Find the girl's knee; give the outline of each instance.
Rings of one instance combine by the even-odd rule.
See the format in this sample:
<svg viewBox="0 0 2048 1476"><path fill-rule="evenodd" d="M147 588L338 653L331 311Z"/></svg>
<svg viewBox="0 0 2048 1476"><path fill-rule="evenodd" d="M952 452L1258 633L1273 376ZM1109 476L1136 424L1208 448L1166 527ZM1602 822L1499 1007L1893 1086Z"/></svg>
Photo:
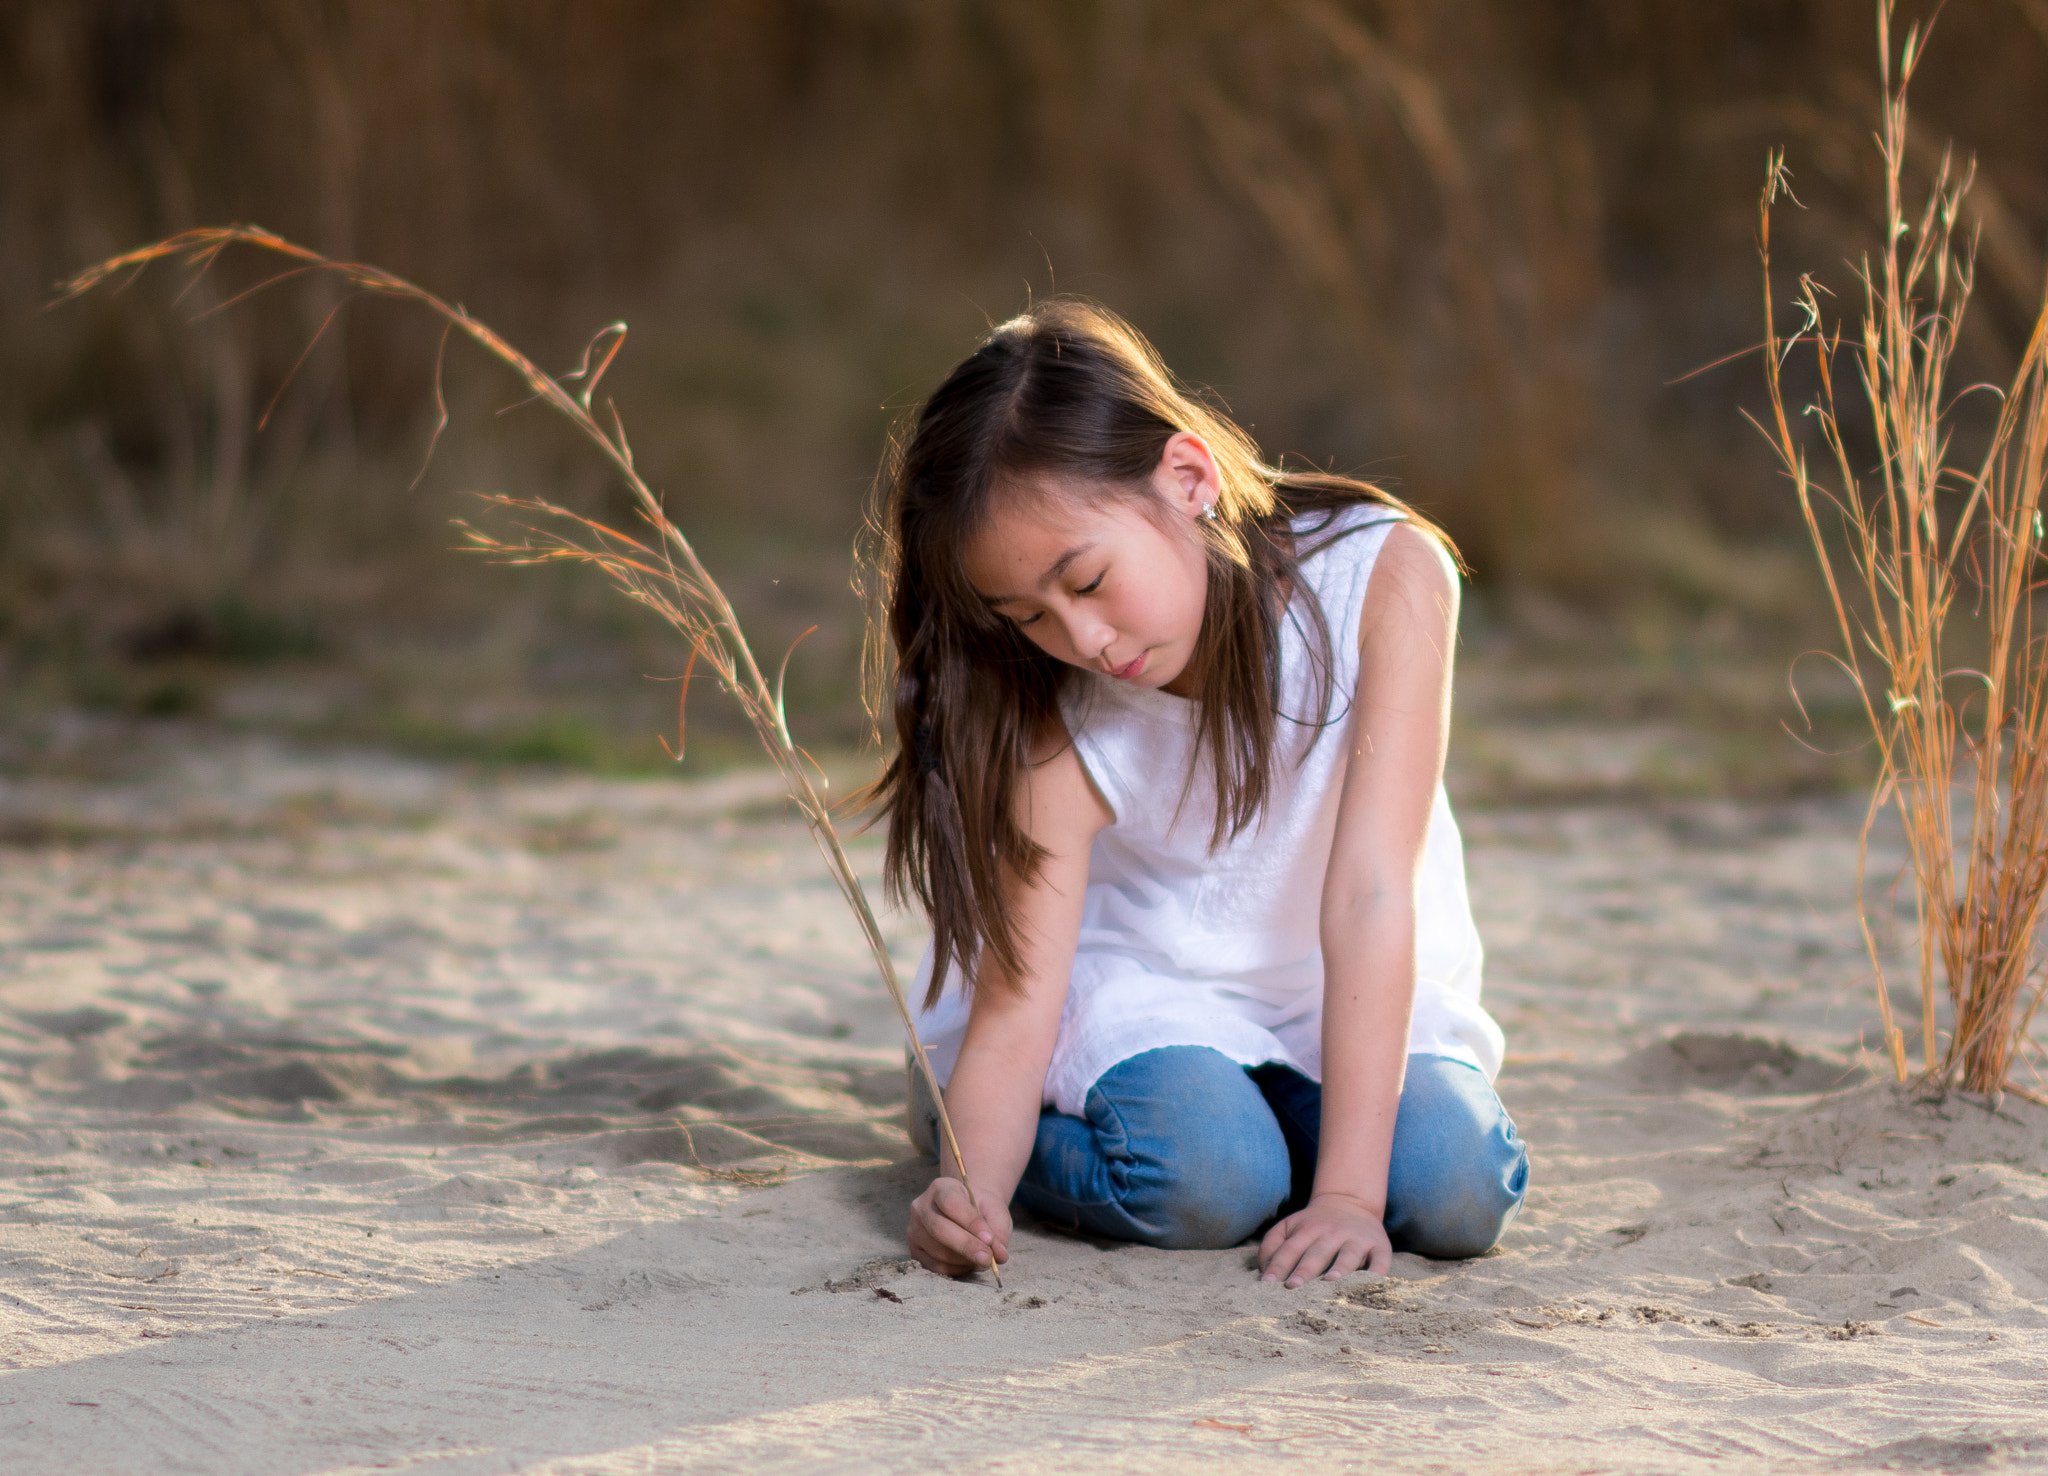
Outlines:
<svg viewBox="0 0 2048 1476"><path fill-rule="evenodd" d="M1144 1242L1164 1248L1213 1249L1238 1245L1274 1215L1288 1194L1290 1175L1284 1144L1223 1144L1188 1144L1144 1183L1133 1185L1123 1207L1145 1229Z"/></svg>
<svg viewBox="0 0 2048 1476"><path fill-rule="evenodd" d="M1526 1191L1528 1168L1526 1149L1510 1132L1490 1134L1482 1148L1439 1163L1436 1172L1402 1184L1398 1202L1391 1202L1387 1228L1395 1249L1435 1259L1469 1259L1490 1251L1518 1214Z"/></svg>
<svg viewBox="0 0 2048 1476"><path fill-rule="evenodd" d="M1277 1122L1241 1066L1207 1047L1177 1047L1146 1053L1104 1076L1106 1117L1112 1117L1124 1151L1120 1205L1142 1242L1166 1248L1218 1248L1238 1244L1272 1216L1289 1192L1291 1170L1286 1145Z"/></svg>
<svg viewBox="0 0 2048 1476"><path fill-rule="evenodd" d="M1528 1173L1527 1151L1489 1084L1477 1069L1449 1058L1412 1056L1397 1129L1389 1192L1388 1232L1395 1248L1436 1259L1466 1259L1489 1251L1512 1222L1524 1199Z"/></svg>

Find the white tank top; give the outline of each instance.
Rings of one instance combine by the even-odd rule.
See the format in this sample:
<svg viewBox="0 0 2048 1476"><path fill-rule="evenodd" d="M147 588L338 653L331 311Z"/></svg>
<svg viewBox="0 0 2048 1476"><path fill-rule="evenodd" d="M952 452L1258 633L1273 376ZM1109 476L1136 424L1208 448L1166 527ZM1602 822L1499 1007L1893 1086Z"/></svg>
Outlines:
<svg viewBox="0 0 2048 1476"><path fill-rule="evenodd" d="M1088 773L1115 815L1093 843L1075 965L1042 1100L1075 1116L1102 1072L1133 1055L1169 1045L1208 1045L1246 1066L1279 1061L1321 1081L1322 968L1319 913L1345 770L1351 699L1358 681L1360 621L1371 568L1398 516L1375 504L1358 504L1328 520L1313 514L1296 522L1302 582L1325 614L1333 663L1328 714L1316 710L1314 625L1297 603L1283 625L1280 659L1280 711L1267 807L1254 824L1213 851L1214 770L1198 749L1194 702L1092 673L1077 673L1062 699L1062 715ZM1467 897L1460 837L1442 786L1438 787L1422 860L1416 928L1416 981L1408 1050L1465 1060L1493 1078L1505 1047L1500 1029L1479 1004L1482 949ZM919 1031L942 1081L949 1078L967 1022L967 998L956 970L940 1002L920 1018ZM930 983L930 947L917 971L920 991ZM1191 763L1198 768L1182 802Z"/></svg>

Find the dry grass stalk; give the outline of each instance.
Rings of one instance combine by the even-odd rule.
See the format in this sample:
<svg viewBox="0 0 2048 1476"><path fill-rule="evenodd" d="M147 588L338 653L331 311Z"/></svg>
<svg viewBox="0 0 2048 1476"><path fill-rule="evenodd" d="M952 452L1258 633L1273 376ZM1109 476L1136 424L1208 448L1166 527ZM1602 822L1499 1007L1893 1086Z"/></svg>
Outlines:
<svg viewBox="0 0 2048 1476"><path fill-rule="evenodd" d="M1782 155L1774 156L1760 207L1770 424L1765 430L1793 482L1838 622L1841 666L1856 684L1881 765L1861 839L1866 857L1871 825L1887 803L1898 805L1911 862L1919 922L1922 1074L1934 1084L1996 1094L2025 1050L2045 983L2040 931L2048 888L2048 633L2036 628L2044 474L2048 474L2048 303L2046 299L1975 465L1960 464L1948 374L1972 285L1973 253L1954 244L1970 176L1944 157L1916 214L1909 214L1904 181L1909 142L1906 93L1926 40L1918 27L1907 34L1894 77L1888 2L1879 6L1888 241L1876 259L1862 262L1863 322L1855 339L1823 315L1820 287L1802 276L1797 301L1805 322L1782 338L1774 318L1769 255L1771 206L1788 185ZM1802 341L1814 349L1820 389L1806 412L1818 425L1836 485L1818 484L1786 406L1781 370ZM1879 457L1876 476L1860 476L1837 411L1834 358L1843 349L1854 355ZM1907 1078L1907 1058L1859 885L1859 913L1876 978L1888 1053L1899 1080ZM1953 1015L1945 1043L1937 1026L1937 964ZM1961 668L1953 653L1966 642L1982 668Z"/></svg>
<svg viewBox="0 0 2048 1476"><path fill-rule="evenodd" d="M626 483L648 535L638 537L545 500L493 495L488 501L551 520L514 545L469 528L472 546L515 563L578 562L596 566L625 596L663 616L691 645L682 694L699 660L707 664L745 712L803 814L835 881L863 932L935 1103L946 1146L966 1183L968 1171L878 922L832 820L828 782L820 767L790 736L782 695L787 653L772 685L757 661L728 599L639 472L621 420L609 400L610 429L600 422L592 405L603 376L624 343L626 324L612 323L592 338L578 369L558 380L460 307L372 265L336 261L255 226L194 229L103 261L65 283L64 296L75 296L113 279L129 280L155 262L173 258L202 273L231 245L244 244L282 257L295 264L230 302L284 280L311 274L338 280L345 288L416 303L443 322L442 356L450 334L460 332L515 372L536 398L552 407L598 448ZM436 359L437 437L446 422Z"/></svg>

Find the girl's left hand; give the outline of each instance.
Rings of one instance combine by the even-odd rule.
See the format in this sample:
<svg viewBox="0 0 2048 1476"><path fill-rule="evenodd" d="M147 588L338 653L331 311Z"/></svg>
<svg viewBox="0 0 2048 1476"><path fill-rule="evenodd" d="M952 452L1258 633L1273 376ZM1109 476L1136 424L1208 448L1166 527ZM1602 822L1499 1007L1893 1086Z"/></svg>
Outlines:
<svg viewBox="0 0 2048 1476"><path fill-rule="evenodd" d="M1391 1268L1393 1250L1379 1215L1360 1201L1340 1193L1315 1194L1305 1208L1278 1221L1263 1238L1257 1254L1264 1281L1283 1281L1290 1289L1320 1275L1334 1281L1361 1269L1384 1276Z"/></svg>

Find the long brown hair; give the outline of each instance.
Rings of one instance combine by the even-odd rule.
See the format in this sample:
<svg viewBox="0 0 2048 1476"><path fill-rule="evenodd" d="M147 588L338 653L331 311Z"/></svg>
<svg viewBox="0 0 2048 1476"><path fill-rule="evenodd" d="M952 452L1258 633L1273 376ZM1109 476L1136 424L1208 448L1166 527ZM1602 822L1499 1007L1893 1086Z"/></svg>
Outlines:
<svg viewBox="0 0 2048 1476"><path fill-rule="evenodd" d="M999 326L923 403L908 437L894 444L879 480L864 587L871 609L865 665L871 713L894 717L895 750L868 796L888 825L884 877L893 900L917 899L934 927L935 965L926 1007L937 1000L951 966L970 970L983 948L1010 981L1021 975L1019 939L1002 901L1004 875L1032 876L1044 855L1015 820L1011 798L1036 742L1058 716L1060 692L1078 670L1045 654L981 599L963 571L963 551L985 526L997 497L1028 479L1056 477L1093 495L1157 502L1148 482L1171 435L1190 431L1206 441L1220 473L1213 518L1199 522L1209 569L1203 623L1190 664L1198 689L1197 735L1217 777L1211 847L1250 826L1266 804L1276 742L1280 633L1287 592L1299 587L1293 519L1366 501L1381 504L1436 532L1383 489L1348 477L1268 467L1244 431L1180 387L1147 341L1117 315L1087 302L1054 298ZM1324 676L1318 709L1328 713L1329 631L1313 599L1306 601Z"/></svg>

